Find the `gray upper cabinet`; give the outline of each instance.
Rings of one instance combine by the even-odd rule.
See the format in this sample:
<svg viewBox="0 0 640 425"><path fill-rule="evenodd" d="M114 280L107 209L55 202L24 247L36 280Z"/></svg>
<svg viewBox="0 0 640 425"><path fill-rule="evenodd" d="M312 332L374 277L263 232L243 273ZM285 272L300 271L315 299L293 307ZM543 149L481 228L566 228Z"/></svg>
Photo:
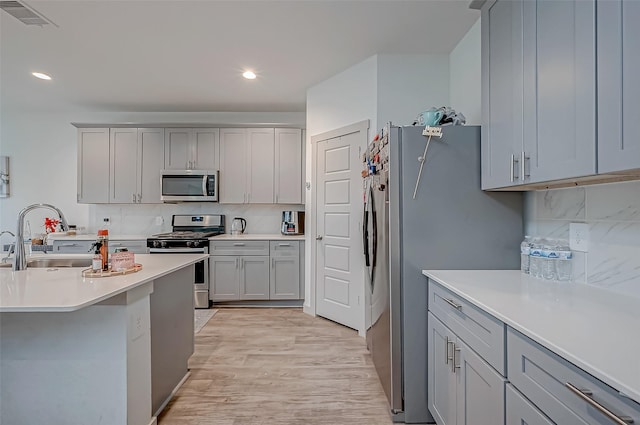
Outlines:
<svg viewBox="0 0 640 425"><path fill-rule="evenodd" d="M522 43L523 33L523 4L517 1L501 0L487 2L482 11L482 122L482 189L499 188L521 183L518 163L523 147L523 47Z"/></svg>
<svg viewBox="0 0 640 425"><path fill-rule="evenodd" d="M110 165L111 169L109 191L109 203L136 203L138 192L137 176L138 164L138 148L137 144L138 132L137 128L112 128L110 131Z"/></svg>
<svg viewBox="0 0 640 425"><path fill-rule="evenodd" d="M591 0L551 1L534 0L526 1L493 0L486 3L482 10L482 77L483 111L482 166L482 189L492 189L586 176L596 174L596 89L595 2Z"/></svg>
<svg viewBox="0 0 640 425"><path fill-rule="evenodd" d="M640 86L635 81L640 72L640 2L633 0L608 0L598 2L597 15L598 61L597 65L598 77L598 172L603 173L611 173L640 168L640 119Z"/></svg>
<svg viewBox="0 0 640 425"><path fill-rule="evenodd" d="M133 128L111 128L110 133L110 161L109 203L160 203L160 170L163 166L164 156L164 131L160 128L137 129Z"/></svg>
<svg viewBox="0 0 640 425"><path fill-rule="evenodd" d="M77 184L77 202L82 203L109 203L109 157L110 153L109 144L109 128L82 128L78 130L78 161Z"/></svg>
<svg viewBox="0 0 640 425"><path fill-rule="evenodd" d="M288 204L304 204L302 187L303 177L303 165L304 159L302 155L302 138L300 129L282 128L277 128L275 131L275 203Z"/></svg>
<svg viewBox="0 0 640 425"><path fill-rule="evenodd" d="M211 170L219 170L219 129L213 128L167 128L165 131L165 168L181 170L188 169Z"/></svg>
<svg viewBox="0 0 640 425"><path fill-rule="evenodd" d="M220 143L220 154L221 158L220 163L219 203L244 203L248 202L246 189L247 183L247 139L246 130L241 128L230 128L228 129L221 129L220 134L221 138Z"/></svg>
<svg viewBox="0 0 640 425"><path fill-rule="evenodd" d="M524 99L524 156L521 168L524 172L524 183L532 183L591 175L596 174L596 97L595 34L595 0L552 1L523 1Z"/></svg>

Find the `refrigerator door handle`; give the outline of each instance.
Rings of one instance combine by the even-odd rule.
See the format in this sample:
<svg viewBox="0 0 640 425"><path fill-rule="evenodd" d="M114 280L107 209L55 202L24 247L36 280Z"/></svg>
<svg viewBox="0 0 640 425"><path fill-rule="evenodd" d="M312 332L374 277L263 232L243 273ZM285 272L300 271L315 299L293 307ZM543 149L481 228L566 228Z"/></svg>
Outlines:
<svg viewBox="0 0 640 425"><path fill-rule="evenodd" d="M372 266L371 264L372 269L371 274L373 281L373 275L376 264L377 255L378 239L378 231L377 218L377 214L375 206L375 200L373 190L374 189L370 188L371 204L371 212L373 227L372 235L373 239Z"/></svg>
<svg viewBox="0 0 640 425"><path fill-rule="evenodd" d="M365 266L368 267L370 266L370 261L368 245L368 214L366 201L364 205L363 218L363 245L365 260Z"/></svg>

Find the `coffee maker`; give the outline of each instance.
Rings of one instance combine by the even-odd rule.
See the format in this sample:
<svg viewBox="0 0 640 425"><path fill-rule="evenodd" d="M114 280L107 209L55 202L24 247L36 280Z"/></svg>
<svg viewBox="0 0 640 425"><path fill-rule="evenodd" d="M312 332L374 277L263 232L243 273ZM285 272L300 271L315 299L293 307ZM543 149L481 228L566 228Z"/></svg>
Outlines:
<svg viewBox="0 0 640 425"><path fill-rule="evenodd" d="M304 235L304 211L283 211L282 216L281 233L284 235Z"/></svg>

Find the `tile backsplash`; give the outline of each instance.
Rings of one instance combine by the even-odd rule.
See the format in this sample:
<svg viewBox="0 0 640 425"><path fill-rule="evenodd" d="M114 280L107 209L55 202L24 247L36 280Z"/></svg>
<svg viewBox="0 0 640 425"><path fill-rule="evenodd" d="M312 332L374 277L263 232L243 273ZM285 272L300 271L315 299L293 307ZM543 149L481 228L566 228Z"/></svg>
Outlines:
<svg viewBox="0 0 640 425"><path fill-rule="evenodd" d="M640 297L640 181L629 182L532 192L527 193L526 234L548 237L569 239L569 224L573 222L587 223L589 227L589 247L587 253L574 253L574 281L594 285L619 293Z"/></svg>
<svg viewBox="0 0 640 425"><path fill-rule="evenodd" d="M281 215L283 210L305 210L303 205L247 205L239 204L181 203L178 204L159 204L125 205L121 204L95 205L90 205L89 224L88 232L94 232L103 227L103 218L107 217L110 219L109 230L111 234L130 235L150 235L163 232L171 231L171 217L175 214L222 214L226 216L227 233L229 233L232 219L237 216L247 219L247 228L244 233L280 233ZM162 217L162 224L156 224L156 217Z"/></svg>

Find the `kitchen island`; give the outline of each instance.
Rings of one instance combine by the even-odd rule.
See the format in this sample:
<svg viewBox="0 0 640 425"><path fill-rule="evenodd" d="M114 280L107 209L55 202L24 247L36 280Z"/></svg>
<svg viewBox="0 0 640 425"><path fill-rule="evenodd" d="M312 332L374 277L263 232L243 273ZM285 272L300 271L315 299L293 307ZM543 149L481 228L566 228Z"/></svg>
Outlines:
<svg viewBox="0 0 640 425"><path fill-rule="evenodd" d="M156 422L152 405L152 386L156 385L152 370L153 349L158 351L157 343L152 342L154 316L163 316L158 310L171 307L170 297L180 301L182 308L181 324L190 317L191 332L176 344L182 346L182 357L193 352L193 264L207 257L201 254L167 254L163 255L136 255L136 261L144 266L140 272L105 278L82 278L81 268L33 268L13 273L10 268L0 268L0 423L95 424L148 425ZM155 329L156 333L168 332L172 329ZM186 364L177 369L184 369L182 379L186 373Z"/></svg>

